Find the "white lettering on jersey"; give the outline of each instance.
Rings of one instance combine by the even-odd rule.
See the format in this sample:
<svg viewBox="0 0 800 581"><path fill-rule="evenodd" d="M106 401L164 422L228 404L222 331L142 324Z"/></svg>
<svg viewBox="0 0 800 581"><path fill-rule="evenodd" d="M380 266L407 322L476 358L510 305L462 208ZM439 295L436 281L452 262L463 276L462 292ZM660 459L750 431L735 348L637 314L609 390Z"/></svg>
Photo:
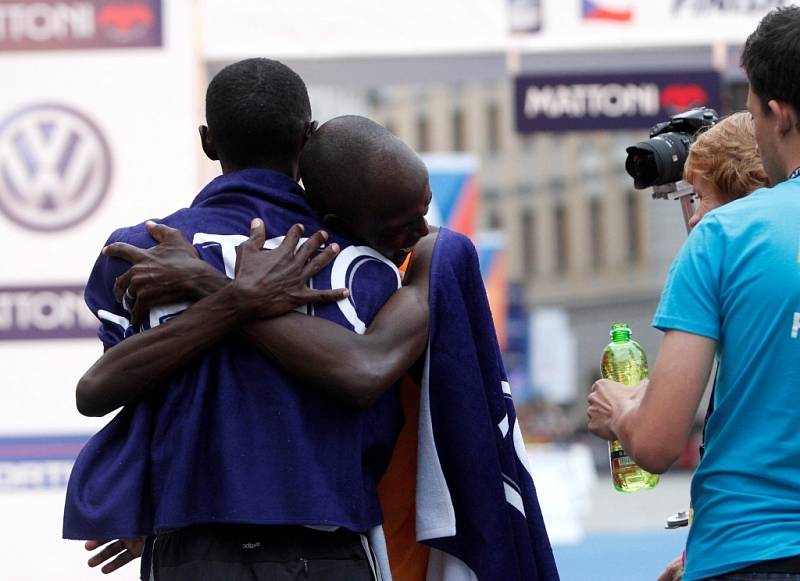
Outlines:
<svg viewBox="0 0 800 581"><path fill-rule="evenodd" d="M337 302L339 309L358 334L363 334L366 330L366 325L358 316L355 306L356 298L352 291L352 284L356 271L368 261L377 261L386 264L393 270L397 278L397 287L400 288L402 281L399 271L393 263L370 247L366 246L349 246L341 251L335 260L331 272L331 289L346 287L351 291L350 297Z"/></svg>
<svg viewBox="0 0 800 581"><path fill-rule="evenodd" d="M203 233L199 232L193 236L193 244L204 247L212 245L220 245L221 252L225 270L226 277L233 279L235 275L236 253L236 247L248 239L248 237L243 235L227 235Z"/></svg>
<svg viewBox="0 0 800 581"><path fill-rule="evenodd" d="M239 245L247 240L248 236L238 235L228 235L205 233L198 232L194 235L193 244L205 247L212 245L220 245L227 278L235 278L236 249ZM267 250L272 250L278 247L283 241L286 236L278 236L265 241L263 248ZM308 238L299 239L297 247L301 246ZM320 249L325 247L321 245Z"/></svg>
<svg viewBox="0 0 800 581"><path fill-rule="evenodd" d="M800 332L800 312L795 312L794 315L791 333L791 337L794 339L797 339Z"/></svg>
<svg viewBox="0 0 800 581"><path fill-rule="evenodd" d="M149 320L150 328L154 328L187 309L193 303L186 301L153 307L149 313Z"/></svg>
<svg viewBox="0 0 800 581"><path fill-rule="evenodd" d="M108 321L120 326L125 332L131 325L130 321L126 318L115 314L103 309L99 309L97 313L97 317L102 320Z"/></svg>
<svg viewBox="0 0 800 581"><path fill-rule="evenodd" d="M377 261L389 266L395 275L398 289L402 283L400 272L392 262L368 246L348 246L337 255L331 270L330 288L348 288L351 292L350 297L337 303L338 308L357 333L362 334L366 331L366 325L358 316L355 306L356 299L352 291L353 280L358 269L368 261ZM236 247L249 238L242 235L227 235L197 232L193 238L193 244L205 247L211 245L220 245L226 275L230 278L235 278ZM171 317L188 308L189 304L184 302L155 308L151 311L149 319L151 328L155 327ZM262 247L268 250L276 249L286 237L281 236L268 239ZM300 312L310 314L306 306L296 308ZM298 243L298 247L304 243L309 238L301 238ZM310 288L313 281L309 281Z"/></svg>

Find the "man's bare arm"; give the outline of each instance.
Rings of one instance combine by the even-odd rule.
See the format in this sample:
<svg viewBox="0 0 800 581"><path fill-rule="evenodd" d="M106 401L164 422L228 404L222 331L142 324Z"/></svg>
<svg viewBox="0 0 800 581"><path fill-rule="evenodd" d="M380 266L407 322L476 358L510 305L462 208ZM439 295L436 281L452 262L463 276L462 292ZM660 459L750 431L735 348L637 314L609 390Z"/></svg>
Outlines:
<svg viewBox="0 0 800 581"><path fill-rule="evenodd" d="M407 371L424 351L427 339L428 317L428 278L436 234L432 233L418 243L402 289L398 290L382 308L363 336L324 319L293 313L272 319L247 322L240 329L240 333L270 359L281 365L292 375L309 386L358 407L364 407L373 402ZM163 225L154 225L148 230L161 244L147 251L140 251L126 244L116 244L109 247L109 254L133 263L132 268L119 278L115 292L120 299L128 287L132 288L137 299L133 309L133 318L141 319L150 308L159 304L159 294L147 289L170 288L170 300L205 297L232 282L222 273L197 258L193 247L178 231ZM103 409L115 409L132 400L116 397L112 388L103 398Z"/></svg>
<svg viewBox="0 0 800 581"><path fill-rule="evenodd" d="M236 280L199 301L179 316L157 327L135 335L107 350L79 381L76 391L76 401L79 411L85 415L103 415L164 384L176 371L252 318L277 316L307 302L334 302L347 296L347 290L313 290L306 287L305 281L325 266L336 254L338 247L332 245L312 260L307 260L326 238L324 231L316 233L294 253L302 231L298 225L292 228L279 248L267 253L261 252L265 237L263 221L254 220L250 239L241 245L237 257ZM146 251L129 247L127 251L145 253Z"/></svg>
<svg viewBox="0 0 800 581"><path fill-rule="evenodd" d="M364 335L359 335L327 320L294 313L272 319L259 321L245 325L241 331L248 341L281 365L293 376L327 394L360 408L368 407L405 374L418 358L423 354L427 343L429 310L428 303L429 274L436 232L425 237L417 244L404 286L393 294L374 319Z"/></svg>

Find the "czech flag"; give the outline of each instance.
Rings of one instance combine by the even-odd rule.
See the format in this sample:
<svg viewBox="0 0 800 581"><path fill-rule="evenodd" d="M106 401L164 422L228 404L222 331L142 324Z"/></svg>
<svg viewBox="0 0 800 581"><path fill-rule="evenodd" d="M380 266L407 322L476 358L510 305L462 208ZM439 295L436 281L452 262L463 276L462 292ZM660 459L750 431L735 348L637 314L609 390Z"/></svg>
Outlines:
<svg viewBox="0 0 800 581"><path fill-rule="evenodd" d="M630 6L630 2L607 0L603 1L591 0L582 0L583 20L602 21L625 22L630 22L633 16L633 12Z"/></svg>

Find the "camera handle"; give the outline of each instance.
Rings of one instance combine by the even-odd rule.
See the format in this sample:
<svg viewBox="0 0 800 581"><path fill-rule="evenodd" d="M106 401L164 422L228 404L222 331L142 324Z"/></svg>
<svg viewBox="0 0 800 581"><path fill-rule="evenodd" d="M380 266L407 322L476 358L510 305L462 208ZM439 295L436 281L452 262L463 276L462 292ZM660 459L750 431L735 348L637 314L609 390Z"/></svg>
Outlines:
<svg viewBox="0 0 800 581"><path fill-rule="evenodd" d="M690 231L689 220L694 213L694 190L692 185L682 180L681 181L661 185L653 186L653 190L652 195L653 199L679 200L680 201L683 218L687 233Z"/></svg>

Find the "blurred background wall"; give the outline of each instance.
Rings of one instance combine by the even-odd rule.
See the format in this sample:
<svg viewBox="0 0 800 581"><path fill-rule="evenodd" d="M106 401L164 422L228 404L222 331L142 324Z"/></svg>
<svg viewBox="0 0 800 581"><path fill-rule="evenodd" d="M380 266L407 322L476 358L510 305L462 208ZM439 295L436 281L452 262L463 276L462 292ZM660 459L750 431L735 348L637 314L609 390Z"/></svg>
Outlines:
<svg viewBox="0 0 800 581"><path fill-rule="evenodd" d="M591 498L595 466L605 462L603 445L584 434L584 396L595 377L611 321L626 321L652 358L661 338L649 325L669 264L686 236L678 206L635 190L624 169L625 147L645 138L651 125L698 104L728 113L745 107L746 81L737 63L743 42L767 10L790 2L761 0L398 0L392 3L308 0L0 0L0 243L0 568L16 567L10 579L84 579L100 573L84 571L82 550L59 540L64 485L77 450L107 420L82 418L75 410L73 390L78 378L101 353L92 318L82 303L82 288L105 238L116 228L161 216L190 203L195 192L219 170L200 155L195 127L203 122L203 96L208 79L229 62L253 56L277 58L295 69L308 84L317 121L352 112L375 118L421 153L430 167L435 201L431 220L469 233L477 243L526 439L537 444L546 482L560 468L574 475L580 502L553 500L552 527L573 540L603 526ZM664 504L685 503L683 484L666 493ZM650 529L659 526L670 507L654 511ZM689 448L682 464L689 469L697 459ZM48 559L37 558L45 546Z"/></svg>

